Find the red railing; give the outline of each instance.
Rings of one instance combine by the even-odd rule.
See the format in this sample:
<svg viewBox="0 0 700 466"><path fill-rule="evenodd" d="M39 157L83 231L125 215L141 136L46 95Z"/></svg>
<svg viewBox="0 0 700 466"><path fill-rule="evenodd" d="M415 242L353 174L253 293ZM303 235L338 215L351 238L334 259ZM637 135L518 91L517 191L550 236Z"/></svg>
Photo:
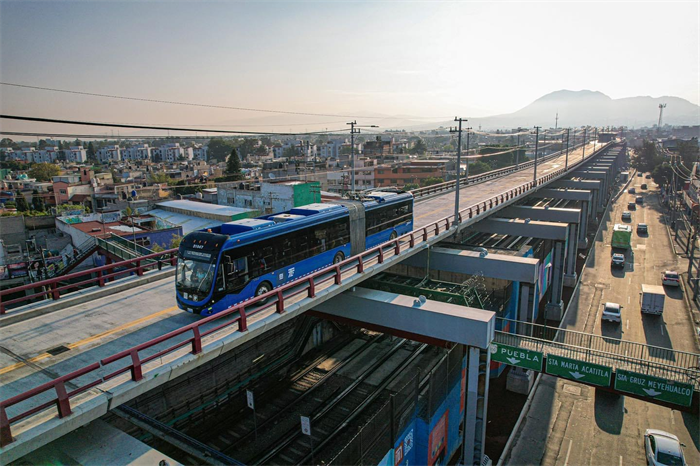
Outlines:
<svg viewBox="0 0 700 466"><path fill-rule="evenodd" d="M134 273L139 276L143 275L144 271L154 268L161 269L163 264L175 265L177 258L177 248L156 253L110 264L24 285L0 291L0 315L5 314L9 305L32 300L36 298L48 296L55 301L61 297L61 293L73 289L77 289L96 282L101 288L106 282L118 277ZM4 296L28 290L37 290L41 291L5 301ZM59 282L67 282L87 275L87 279L59 286ZM128 267L122 271L114 269Z"/></svg>
<svg viewBox="0 0 700 466"><path fill-rule="evenodd" d="M11 425L55 404L60 418L71 414L70 398L129 371L131 380L136 382L143 379L143 365L187 346L191 346L190 355L202 353L202 339L230 326L237 325L239 333L247 331L249 318L273 307L277 314L285 313L285 301L304 293L307 298L314 298L318 287L332 280L334 285L342 285L343 275L355 268L355 274L362 274L368 264L374 261L382 265L388 257L401 255L402 250L414 249L418 243L423 243L449 230L454 216L449 216L427 225L323 269L276 288L265 294L235 305L223 311L141 344L115 354L69 374L57 378L9 399L0 402L0 448L12 443ZM474 218L510 200L527 193L541 184L551 180L566 172L563 168L537 179L512 188L505 192L459 211L458 221ZM64 383L129 357L129 364L70 392L66 391ZM6 409L53 389L56 393L56 398L9 418ZM141 357L140 352L182 335L189 335L186 339L146 357ZM167 251L124 262L138 261L174 252ZM202 327L221 320L225 320L204 331ZM568 165L573 167L582 161Z"/></svg>

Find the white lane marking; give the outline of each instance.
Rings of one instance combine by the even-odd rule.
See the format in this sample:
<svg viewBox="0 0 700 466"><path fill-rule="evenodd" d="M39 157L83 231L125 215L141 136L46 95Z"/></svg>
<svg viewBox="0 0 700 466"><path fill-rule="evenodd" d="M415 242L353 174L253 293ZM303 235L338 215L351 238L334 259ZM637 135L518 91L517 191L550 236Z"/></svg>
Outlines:
<svg viewBox="0 0 700 466"><path fill-rule="evenodd" d="M619 465L622 466L623 464L623 459L622 454L619 458Z"/></svg>
<svg viewBox="0 0 700 466"><path fill-rule="evenodd" d="M570 454L572 445L572 439L569 439L569 443L566 456L565 459L564 466L567 466L568 464Z"/></svg>
<svg viewBox="0 0 700 466"><path fill-rule="evenodd" d="M629 278L628 284L631 284L631 278Z"/></svg>
<svg viewBox="0 0 700 466"><path fill-rule="evenodd" d="M628 331L629 327L629 319L627 319L626 324L626 328Z"/></svg>
<svg viewBox="0 0 700 466"><path fill-rule="evenodd" d="M671 424L674 425L675 425L674 410L671 410L670 412L671 420Z"/></svg>
<svg viewBox="0 0 700 466"><path fill-rule="evenodd" d="M628 295L628 304L630 304L630 298Z"/></svg>

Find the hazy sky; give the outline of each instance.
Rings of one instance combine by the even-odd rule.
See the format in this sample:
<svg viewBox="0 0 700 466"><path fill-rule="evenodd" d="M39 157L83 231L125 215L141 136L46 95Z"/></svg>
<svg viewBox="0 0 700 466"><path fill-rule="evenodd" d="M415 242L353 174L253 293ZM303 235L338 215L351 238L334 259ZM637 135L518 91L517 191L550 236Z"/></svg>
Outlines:
<svg viewBox="0 0 700 466"><path fill-rule="evenodd" d="M0 76L2 81L83 91L234 106L353 115L482 116L516 111L544 94L561 89L595 89L615 98L642 95L676 95L697 104L700 100L699 3L583 2L549 3L515 2L217 2L9 2L0 2ZM342 126L346 118L274 116L256 113L128 102L0 87L2 113L120 122L198 124L253 123L321 123L327 127Z"/></svg>

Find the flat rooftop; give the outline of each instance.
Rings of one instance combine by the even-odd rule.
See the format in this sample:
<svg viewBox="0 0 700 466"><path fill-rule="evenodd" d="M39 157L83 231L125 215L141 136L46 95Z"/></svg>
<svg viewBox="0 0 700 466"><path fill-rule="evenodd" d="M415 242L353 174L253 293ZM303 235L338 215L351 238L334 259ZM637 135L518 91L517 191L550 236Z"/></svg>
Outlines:
<svg viewBox="0 0 700 466"><path fill-rule="evenodd" d="M214 215L231 217L250 212L253 210L243 208L228 206L185 200L172 200L157 203L157 206L165 210L172 209L177 209L185 211L189 211Z"/></svg>

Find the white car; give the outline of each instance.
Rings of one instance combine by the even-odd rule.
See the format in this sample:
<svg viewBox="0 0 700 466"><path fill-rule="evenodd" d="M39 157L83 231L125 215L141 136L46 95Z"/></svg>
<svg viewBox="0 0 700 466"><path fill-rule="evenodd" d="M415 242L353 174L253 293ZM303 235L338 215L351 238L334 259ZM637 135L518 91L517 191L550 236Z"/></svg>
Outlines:
<svg viewBox="0 0 700 466"><path fill-rule="evenodd" d="M680 277L678 273L674 271L665 271L662 277L662 284L667 286L671 286L680 287Z"/></svg>
<svg viewBox="0 0 700 466"><path fill-rule="evenodd" d="M625 266L625 256L622 254L618 253L614 253L612 257L612 261L611 264L612 266L624 268Z"/></svg>
<svg viewBox="0 0 700 466"><path fill-rule="evenodd" d="M632 217L631 212L629 211L623 211L621 216L622 220L626 220L631 221Z"/></svg>
<svg viewBox="0 0 700 466"><path fill-rule="evenodd" d="M653 429L646 429L644 436L644 442L647 461L647 465L654 466L687 466L682 449L685 445L680 442L677 436L664 431Z"/></svg>
<svg viewBox="0 0 700 466"><path fill-rule="evenodd" d="M605 302L603 312L601 318L602 320L606 320L612 322L621 323L621 308L620 304L611 302Z"/></svg>

